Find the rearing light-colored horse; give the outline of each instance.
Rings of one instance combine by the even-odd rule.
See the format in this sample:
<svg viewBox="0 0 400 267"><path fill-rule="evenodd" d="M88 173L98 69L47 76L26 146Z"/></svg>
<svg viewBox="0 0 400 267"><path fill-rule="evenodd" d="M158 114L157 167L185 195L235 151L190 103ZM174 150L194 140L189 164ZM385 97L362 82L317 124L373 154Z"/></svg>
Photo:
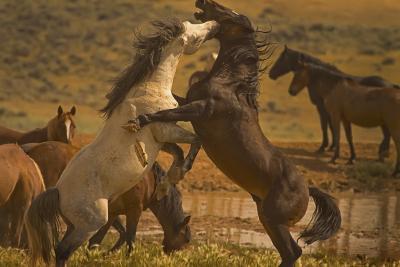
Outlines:
<svg viewBox="0 0 400 267"><path fill-rule="evenodd" d="M103 128L94 141L79 152L66 168L56 186L42 194L32 203L25 220L33 263L42 258L46 264L51 261L51 250L55 248L56 266L65 266L69 257L78 247L107 222L108 216L108 203L137 184L152 165L164 143L198 143L197 137L173 123L157 123L145 128L134 134L120 127L129 119L138 115L176 107L177 103L173 97L171 91L174 76L181 55L195 53L205 41L212 38L219 29L219 25L213 21L201 24L193 24L176 20L152 22L156 32L150 35L136 34L137 39L135 45L137 52L133 64L126 69L108 96L109 101L103 111L107 119ZM59 232L57 221L58 215L62 216L68 227L63 239L58 244L57 237Z"/></svg>

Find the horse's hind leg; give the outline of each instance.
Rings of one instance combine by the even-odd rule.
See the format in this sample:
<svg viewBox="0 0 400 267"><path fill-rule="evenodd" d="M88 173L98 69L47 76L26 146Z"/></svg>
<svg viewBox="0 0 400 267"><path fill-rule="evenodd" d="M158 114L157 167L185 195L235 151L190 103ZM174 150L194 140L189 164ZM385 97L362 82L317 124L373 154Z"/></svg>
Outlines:
<svg viewBox="0 0 400 267"><path fill-rule="evenodd" d="M395 169L393 175L394 177L398 177L400 174L400 129L396 131L391 133L394 140L395 146L396 146L397 156Z"/></svg>
<svg viewBox="0 0 400 267"><path fill-rule="evenodd" d="M117 217L114 221L112 226L117 230L119 234L119 238L112 248L111 247L110 252L112 252L116 251L125 243L127 239L127 235L125 227L123 225L119 216L117 216Z"/></svg>
<svg viewBox="0 0 400 267"><path fill-rule="evenodd" d="M384 162L384 159L389 156L390 145L390 141L391 137L389 129L385 126L381 126L382 132L384 137L381 144L380 143L379 152L379 161Z"/></svg>
<svg viewBox="0 0 400 267"><path fill-rule="evenodd" d="M294 267L296 261L302 254L302 250L297 244L292 237L289 231L288 226L277 222L274 219L273 209L268 211L262 208L262 202L258 202L257 207L259 218L271 240L278 251L281 257L282 261L280 265L282 267Z"/></svg>
<svg viewBox="0 0 400 267"><path fill-rule="evenodd" d="M61 242L58 245L55 252L56 256L56 267L65 267L67 261L73 252L79 248L90 236L90 232L87 231L82 229L77 228L74 226L73 228L69 228Z"/></svg>
<svg viewBox="0 0 400 267"><path fill-rule="evenodd" d="M107 233L109 229L113 224L116 218L116 216L110 216L106 224L102 227L90 238L88 246L89 249L93 249L99 247L102 241Z"/></svg>
<svg viewBox="0 0 400 267"><path fill-rule="evenodd" d="M352 130L351 123L345 120L343 120L343 123L347 140L350 148L350 157L347 163L347 164L351 165L354 164L354 161L356 158L355 150L353 142Z"/></svg>

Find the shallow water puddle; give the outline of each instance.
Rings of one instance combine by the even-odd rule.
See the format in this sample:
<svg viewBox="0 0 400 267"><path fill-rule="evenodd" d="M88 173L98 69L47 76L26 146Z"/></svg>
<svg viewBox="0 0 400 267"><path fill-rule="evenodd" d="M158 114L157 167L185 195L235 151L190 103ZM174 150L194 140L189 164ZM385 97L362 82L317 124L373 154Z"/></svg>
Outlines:
<svg viewBox="0 0 400 267"><path fill-rule="evenodd" d="M306 246L300 242L304 253L311 253L323 249L335 254L374 257L394 259L400 259L400 195L375 195L356 195L337 196L338 202L342 215L342 229L335 237L323 242L317 242L310 246ZM183 195L183 202L184 210L192 215L193 220L191 224L193 239L212 242L216 241L229 242L245 246L249 245L259 247L274 248L271 241L264 231L258 220L255 203L248 195L240 193L197 193ZM159 226L148 225L137 232L138 238L161 237L163 233ZM311 200L306 215L296 226L292 232L295 240L300 232L310 220L315 206Z"/></svg>
<svg viewBox="0 0 400 267"><path fill-rule="evenodd" d="M400 195L352 195L337 197L342 216L342 229L336 237L327 241L318 243L303 249L306 254L321 248L328 249L335 253L347 255L363 255L371 257L378 257L400 259ZM255 205L249 196L240 194L200 193L202 194L184 194L184 210L190 212L193 217L205 217L209 216L227 218L258 219ZM270 239L262 231L244 230L231 224L224 226L223 221L212 227L207 227L196 234L210 240L226 241L244 245L253 245L263 247L273 247ZM300 230L304 228L309 221L314 210L314 203L310 202L306 215L297 225ZM293 231L294 237L298 235Z"/></svg>

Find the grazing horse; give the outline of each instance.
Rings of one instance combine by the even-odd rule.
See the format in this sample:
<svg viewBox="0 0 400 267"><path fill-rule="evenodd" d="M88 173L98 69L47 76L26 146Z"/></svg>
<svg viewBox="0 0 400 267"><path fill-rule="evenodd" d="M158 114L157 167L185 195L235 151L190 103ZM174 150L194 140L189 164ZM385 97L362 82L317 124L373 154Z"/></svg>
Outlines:
<svg viewBox="0 0 400 267"><path fill-rule="evenodd" d="M301 62L310 63L318 65L351 78L360 84L369 87L387 87L400 88L399 86L391 83L379 76L371 76L361 77L349 75L344 73L335 66L324 62L312 56L289 48L286 45L283 51L272 67L269 73L269 77L274 80L290 72L298 71L302 66ZM328 131L327 132L328 126L330 127L333 139L333 131L327 111L322 98L314 92L314 84L308 84L308 90L309 96L312 104L316 106L319 116L323 139L320 147L317 151L317 153L323 153L329 144ZM386 127L382 127L382 131L384 137L379 149L379 158L382 162L387 155L388 157L390 145L390 136L389 131ZM333 140L331 149L333 149L336 145Z"/></svg>
<svg viewBox="0 0 400 267"><path fill-rule="evenodd" d="M323 100L326 108L331 120L336 145L335 152L331 161L333 164L339 156L340 150L340 126L342 121L344 127L351 154L348 163L352 164L356 157L352 137L352 133L350 125L352 123L362 127L384 127L388 129L395 142L397 153L397 161L393 177L400 173L400 121L399 117L400 111L400 90L393 88L369 87L361 85L348 76L335 72L330 71L325 68L312 64L302 63L303 67L296 71L289 90L292 95L297 95L302 89L310 84L314 84L313 89L315 94L319 95Z"/></svg>
<svg viewBox="0 0 400 267"><path fill-rule="evenodd" d="M253 28L249 19L211 0L198 0L195 5L202 10L194 15L202 21L216 20L220 25L220 30L216 37L220 43L220 50L217 60L206 78L190 86L187 96L187 104L180 107L151 114L142 114L131 122L145 128L150 127L152 122L191 121L196 134L200 137L204 150L213 162L233 181L251 194L257 205L259 218L282 259L281 266L293 266L302 253L301 249L291 236L289 229L306 214L310 194L317 205L311 224L299 236L308 244L331 237L340 228L341 220L340 212L332 197L315 188L309 188L303 177L297 172L296 168L264 135L258 123L257 99L260 73L262 62L261 56L269 54L269 45L265 42L256 40L257 31Z"/></svg>
<svg viewBox="0 0 400 267"><path fill-rule="evenodd" d="M214 20L201 24L193 24L175 19L152 22L153 30L150 34L137 33L135 42L136 54L134 61L122 74L108 95L108 103L102 110L106 118L104 126L93 142L78 152L67 166L55 187L48 190L34 201L29 209L25 220L33 264L42 258L46 264L50 262L53 248L55 248L56 266L65 266L71 254L108 221L108 202L114 200L140 182L144 175L152 166L160 150L165 143L191 143L195 149L191 149L186 161L180 167L183 173L190 169L192 160L200 148L199 137L173 123L159 123L135 133L126 130L121 127L130 117L145 113L176 107L177 103L171 92L173 80L179 60L182 55L195 53L205 41L213 37L220 27ZM61 242L57 242L59 214L67 224L67 230Z"/></svg>
<svg viewBox="0 0 400 267"><path fill-rule="evenodd" d="M94 247L100 244L112 224L116 228L120 235L118 240L111 250L114 251L118 249L126 242L128 246L128 254L132 251L135 240L137 226L141 215L143 211L149 208L159 221L164 231L163 249L166 254L183 248L191 241L191 234L189 225L190 216L185 216L182 206L181 195L175 185L169 191L168 195L160 200L156 199L156 188L166 174L156 161L151 171L147 173L142 181L109 205L109 218L107 224L102 227L89 241L89 247ZM118 219L118 215L126 215L126 231Z"/></svg>
<svg viewBox="0 0 400 267"><path fill-rule="evenodd" d="M183 248L190 240L189 216L185 217L183 212L180 193L174 185L167 195L158 202L156 196L156 188L166 174L156 162L140 183L119 197L109 205L108 223L100 229L90 240L90 247L101 242L111 225L119 231L120 237L112 250L113 251L119 248L126 241L128 245L128 254L132 249L132 243L135 239L136 229L142 211L148 208L156 215L164 230L164 251L169 252ZM46 188L55 186L66 166L79 149L71 145L59 142L51 141L35 144L27 144L22 146L23 150L36 162L41 171ZM174 155L174 161L179 163L181 152L179 146L172 144L166 144L169 148L162 147L163 151L167 150ZM116 217L121 214L127 216L126 224L127 232Z"/></svg>
<svg viewBox="0 0 400 267"><path fill-rule="evenodd" d="M23 229L23 217L31 202L35 197L45 190L42 176L39 169L33 160L28 156L24 152L17 144L6 144L0 146L0 241L5 245L9 245L6 241L10 240L10 245L14 247L21 247L21 237Z"/></svg>
<svg viewBox="0 0 400 267"><path fill-rule="evenodd" d="M46 127L33 130L29 132L23 133L10 129L0 126L0 144L16 143L20 144L33 143L38 143L48 141L58 141L66 143L71 143L72 139L73 139L76 126L74 122L73 117L76 113L76 108L73 106L69 112L64 112L61 106L58 107L57 115L49 121Z"/></svg>

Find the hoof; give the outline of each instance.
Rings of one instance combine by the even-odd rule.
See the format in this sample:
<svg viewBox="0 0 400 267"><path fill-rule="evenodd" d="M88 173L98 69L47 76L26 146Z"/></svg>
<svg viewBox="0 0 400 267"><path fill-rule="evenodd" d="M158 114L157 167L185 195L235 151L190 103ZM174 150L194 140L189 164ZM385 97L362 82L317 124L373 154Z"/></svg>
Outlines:
<svg viewBox="0 0 400 267"><path fill-rule="evenodd" d="M325 152L325 148L324 147L320 147L319 149L315 151L315 154L323 154Z"/></svg>
<svg viewBox="0 0 400 267"><path fill-rule="evenodd" d="M337 163L336 162L336 158L332 158L329 162L331 164L336 165Z"/></svg>
<svg viewBox="0 0 400 267"><path fill-rule="evenodd" d="M354 159L349 159L346 164L347 165L354 165L355 161Z"/></svg>
<svg viewBox="0 0 400 267"><path fill-rule="evenodd" d="M89 250L99 249L100 248L100 244L95 244L97 243L93 244L89 244L88 247Z"/></svg>
<svg viewBox="0 0 400 267"><path fill-rule="evenodd" d="M140 124L138 120L131 120L126 124L122 125L121 127L125 130L132 133L136 133L141 129Z"/></svg>

